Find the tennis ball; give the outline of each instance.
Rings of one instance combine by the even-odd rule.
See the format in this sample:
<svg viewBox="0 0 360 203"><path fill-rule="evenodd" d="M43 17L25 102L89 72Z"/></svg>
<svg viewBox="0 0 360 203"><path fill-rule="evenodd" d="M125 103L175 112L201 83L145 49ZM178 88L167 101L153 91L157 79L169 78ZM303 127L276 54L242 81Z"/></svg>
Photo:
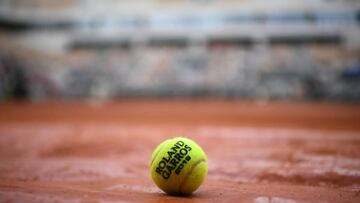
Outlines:
<svg viewBox="0 0 360 203"><path fill-rule="evenodd" d="M175 138L166 140L157 146L152 155L152 158L150 166L150 171L152 179L159 188L168 194L173 195L189 195L199 187L207 176L207 171L208 169L206 156L204 152L198 144L191 140L183 137L177 137Z"/></svg>

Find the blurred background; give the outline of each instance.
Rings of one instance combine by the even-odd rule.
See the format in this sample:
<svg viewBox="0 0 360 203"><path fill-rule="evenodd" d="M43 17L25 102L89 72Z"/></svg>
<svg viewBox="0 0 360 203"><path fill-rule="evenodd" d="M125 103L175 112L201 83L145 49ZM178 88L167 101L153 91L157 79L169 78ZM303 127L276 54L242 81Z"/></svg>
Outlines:
<svg viewBox="0 0 360 203"><path fill-rule="evenodd" d="M184 97L239 98L269 100L295 100L360 101L360 0L145 0L60 0L0 0L0 100L25 99L36 101L48 100L91 99L103 100L128 97Z"/></svg>

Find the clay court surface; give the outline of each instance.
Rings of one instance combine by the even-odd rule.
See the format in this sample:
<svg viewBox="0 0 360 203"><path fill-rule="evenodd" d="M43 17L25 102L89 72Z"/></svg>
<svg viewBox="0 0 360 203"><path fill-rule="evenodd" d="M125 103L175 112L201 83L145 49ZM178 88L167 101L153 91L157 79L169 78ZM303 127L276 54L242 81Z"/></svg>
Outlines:
<svg viewBox="0 0 360 203"><path fill-rule="evenodd" d="M0 202L180 202L238 202L271 203L320 202L360 202L360 105L350 104L300 103L275 102L271 103L260 102L165 100L156 100L142 101L127 100L118 102L98 103L91 102L37 103L0 103ZM208 155L209 172L208 177L202 186L190 197L175 197L164 195L151 181L148 167L153 149L162 141L173 136L186 136L198 142Z"/></svg>

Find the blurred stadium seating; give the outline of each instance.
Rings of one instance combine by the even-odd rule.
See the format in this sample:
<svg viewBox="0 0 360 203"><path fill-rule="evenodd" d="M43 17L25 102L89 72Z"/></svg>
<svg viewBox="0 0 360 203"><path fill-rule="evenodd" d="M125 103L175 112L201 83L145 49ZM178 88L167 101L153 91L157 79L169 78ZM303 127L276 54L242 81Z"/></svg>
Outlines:
<svg viewBox="0 0 360 203"><path fill-rule="evenodd" d="M156 96L193 97L199 96L298 100L313 99L351 101L360 101L360 2L356 0L278 0L274 1L260 0L182 0L125 0L121 1L109 0L103 1L77 0L54 1L50 0L1 0L0 5L0 101L16 97L28 98L32 100L80 98L93 98L104 99L122 97Z"/></svg>

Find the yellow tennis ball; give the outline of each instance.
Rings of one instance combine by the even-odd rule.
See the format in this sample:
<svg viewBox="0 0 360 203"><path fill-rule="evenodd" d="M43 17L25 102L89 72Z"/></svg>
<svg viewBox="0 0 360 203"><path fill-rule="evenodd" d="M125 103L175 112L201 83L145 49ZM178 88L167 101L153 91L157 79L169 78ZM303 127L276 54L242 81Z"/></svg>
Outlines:
<svg viewBox="0 0 360 203"><path fill-rule="evenodd" d="M151 176L156 185L162 190L168 194L173 195L189 195L199 187L207 176L208 167L207 164L207 158L204 152L198 144L191 140L183 137L177 137L175 138L166 140L159 145L157 147L153 152L150 167Z"/></svg>

